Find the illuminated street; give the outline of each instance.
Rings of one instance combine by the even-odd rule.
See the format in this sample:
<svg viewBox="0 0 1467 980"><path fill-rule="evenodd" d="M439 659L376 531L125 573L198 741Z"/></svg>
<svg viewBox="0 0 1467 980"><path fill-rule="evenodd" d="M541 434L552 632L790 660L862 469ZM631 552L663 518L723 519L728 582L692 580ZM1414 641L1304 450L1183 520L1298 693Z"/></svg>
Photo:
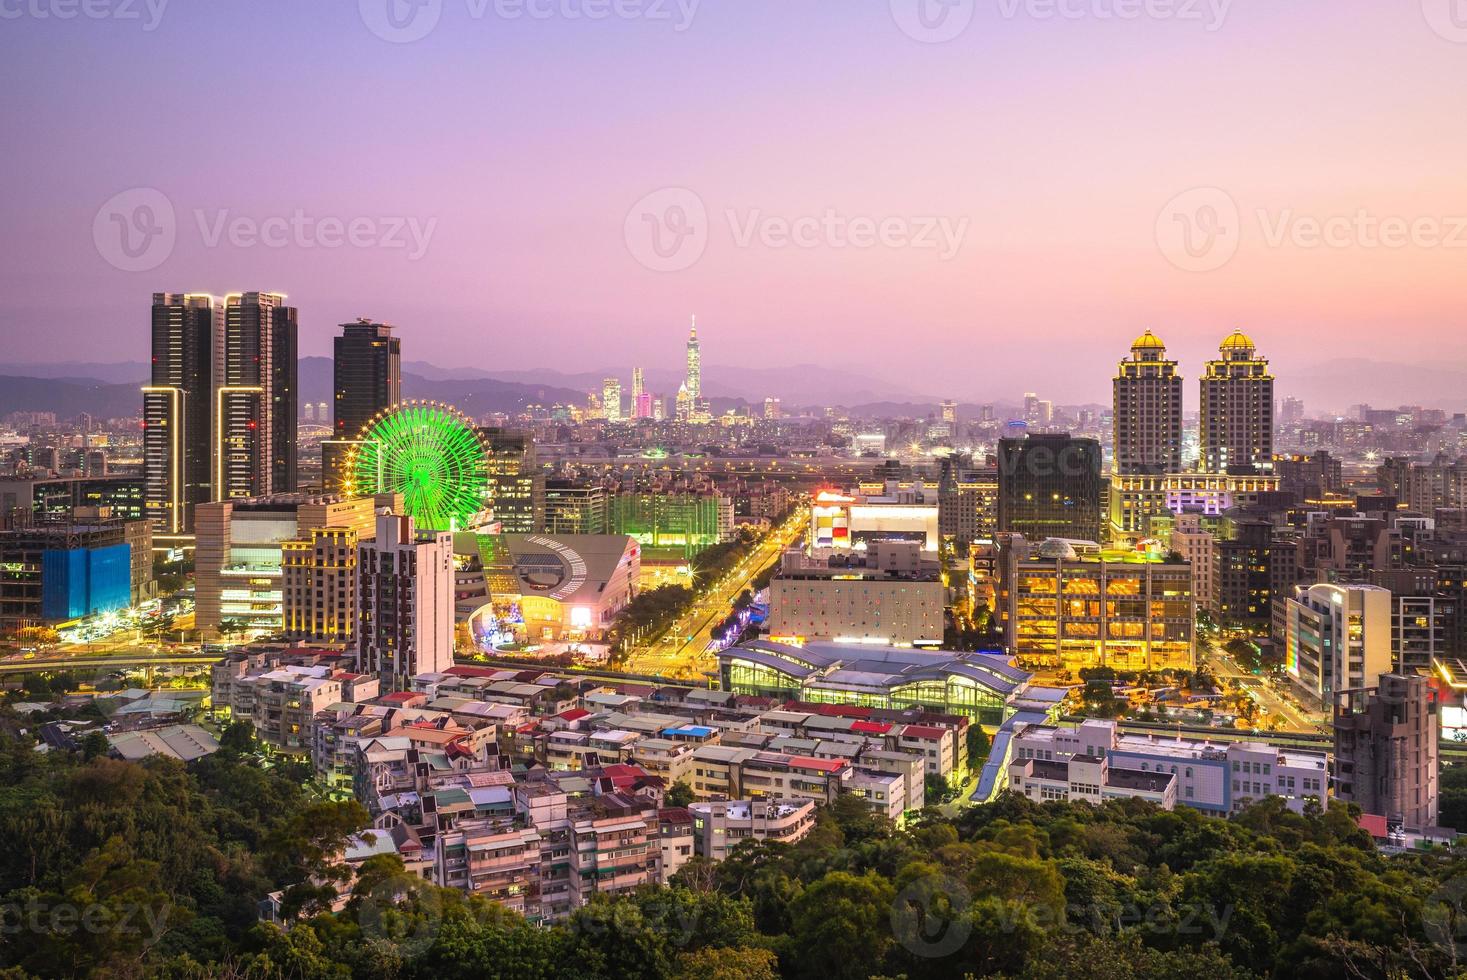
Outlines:
<svg viewBox="0 0 1467 980"><path fill-rule="evenodd" d="M800 544L806 534L809 518L808 510L800 508L761 542L759 546L717 582L702 587L701 595L692 608L653 645L635 650L628 658L627 667L630 672L696 679L702 672L713 670L713 660L706 655L713 638L713 630L729 613L735 600L762 573L779 562L784 551Z"/></svg>

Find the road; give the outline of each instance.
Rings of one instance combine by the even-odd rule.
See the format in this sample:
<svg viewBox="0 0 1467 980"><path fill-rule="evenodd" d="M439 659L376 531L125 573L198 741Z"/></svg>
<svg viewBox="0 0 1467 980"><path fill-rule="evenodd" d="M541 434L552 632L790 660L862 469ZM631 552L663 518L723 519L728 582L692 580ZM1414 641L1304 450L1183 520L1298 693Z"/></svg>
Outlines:
<svg viewBox="0 0 1467 980"><path fill-rule="evenodd" d="M146 649L120 651L107 655L57 655L57 651L49 651L32 659L15 656L0 659L0 673L29 673L60 669L109 671L125 667L154 666L209 665L220 661L224 655L193 652L184 654L160 653Z"/></svg>
<svg viewBox="0 0 1467 980"><path fill-rule="evenodd" d="M728 616L737 597L762 573L779 562L784 552L802 540L808 528L809 512L802 507L760 542L758 546L716 582L703 586L692 608L651 647L637 649L628 658L626 669L631 672L700 680L704 672L715 669L716 665L707 654L713 639L713 630Z"/></svg>
<svg viewBox="0 0 1467 980"><path fill-rule="evenodd" d="M1260 707L1259 721L1275 715L1283 721L1283 731L1327 734L1330 730L1325 712L1307 710L1291 695L1279 690L1265 678L1244 670L1230 654L1207 638L1200 641L1199 652L1208 668L1216 678L1243 687Z"/></svg>

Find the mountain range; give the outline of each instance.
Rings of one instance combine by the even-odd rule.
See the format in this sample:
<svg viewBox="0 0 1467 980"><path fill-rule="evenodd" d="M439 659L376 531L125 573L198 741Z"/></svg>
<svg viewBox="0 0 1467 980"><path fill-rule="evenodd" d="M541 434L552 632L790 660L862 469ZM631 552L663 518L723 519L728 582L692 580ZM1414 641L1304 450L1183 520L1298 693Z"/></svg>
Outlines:
<svg viewBox="0 0 1467 980"><path fill-rule="evenodd" d="M779 397L788 411L803 406L836 405L862 415L919 417L935 412L944 394L921 390L920 378L900 384L834 367L805 364L786 367L704 366L704 393L718 411L741 405L761 405L765 396ZM1302 398L1311 414L1325 410L1342 413L1360 401L1383 407L1422 405L1456 411L1467 411L1467 366L1448 363L1406 364L1339 357L1280 372L1278 395ZM618 377L625 395L630 393L630 367L569 373L547 368L491 371L470 367L445 368L420 360L403 364L403 397L434 399L451 403L471 415L517 411L529 404L584 404L587 392L600 391L605 377ZM136 362L62 362L17 364L0 362L0 414L21 410L53 411L63 418L86 412L101 418L133 416L140 411L139 387L147 376L147 364ZM974 378L969 391L955 392L963 418L976 414L979 402L996 402L1000 414L1021 401L1018 391L986 392L1012 384L1006 379ZM331 359L314 355L300 359L301 399L330 404L332 397ZM649 367L644 376L648 390L671 399L684 379L680 370ZM1061 404L1101 401L1098 391L1067 396L1065 392L1043 391L1039 394Z"/></svg>

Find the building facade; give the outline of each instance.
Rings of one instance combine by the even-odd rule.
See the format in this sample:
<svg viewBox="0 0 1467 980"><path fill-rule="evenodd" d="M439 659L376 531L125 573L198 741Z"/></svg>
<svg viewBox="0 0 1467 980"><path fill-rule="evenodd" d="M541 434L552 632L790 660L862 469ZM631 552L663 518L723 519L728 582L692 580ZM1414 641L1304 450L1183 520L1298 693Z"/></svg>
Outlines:
<svg viewBox="0 0 1467 980"><path fill-rule="evenodd" d="M215 349L214 500L226 500L295 492L297 482L298 320L296 308L286 306L283 294L249 292L225 297L223 332Z"/></svg>
<svg viewBox="0 0 1467 980"><path fill-rule="evenodd" d="M1220 345L1220 358L1207 363L1201 382L1201 460L1203 469L1210 473L1266 473L1272 470L1274 431L1274 382L1267 360L1259 356L1252 340L1240 332L1233 332Z"/></svg>
<svg viewBox="0 0 1467 980"><path fill-rule="evenodd" d="M376 517L375 539L359 546L358 566L356 647L360 671L380 676L383 686L399 691L408 689L411 678L418 673L443 671L454 664L454 573L452 534L448 532L418 532L411 517L380 513Z"/></svg>
<svg viewBox="0 0 1467 980"><path fill-rule="evenodd" d="M1122 362L1113 383L1114 472L1121 474L1160 474L1180 472L1182 467L1182 379L1176 361L1167 360L1165 344L1148 330L1132 344L1130 358Z"/></svg>
<svg viewBox="0 0 1467 980"><path fill-rule="evenodd" d="M212 414L214 395L215 344L223 329L223 303L208 294L154 293L151 320L151 378L143 390L143 475L145 508L158 536L181 536L193 533L194 507L212 499Z"/></svg>
<svg viewBox="0 0 1467 980"><path fill-rule="evenodd" d="M1067 434L1031 434L1022 439L1001 439L999 443L999 484L998 531L1022 534L1033 541L1054 537L1094 541L1103 541L1103 505L1102 451L1098 440L1072 437Z"/></svg>

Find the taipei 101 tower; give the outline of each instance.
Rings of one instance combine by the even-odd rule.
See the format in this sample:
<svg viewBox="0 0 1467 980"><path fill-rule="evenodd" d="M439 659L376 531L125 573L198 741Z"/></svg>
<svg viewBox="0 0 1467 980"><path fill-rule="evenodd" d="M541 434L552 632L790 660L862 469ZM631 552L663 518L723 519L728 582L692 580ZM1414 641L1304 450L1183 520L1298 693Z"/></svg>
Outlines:
<svg viewBox="0 0 1467 980"><path fill-rule="evenodd" d="M686 387L689 401L695 412L699 409L701 401L701 356L700 345L696 331L696 316L693 316L689 339L687 343L687 364Z"/></svg>

